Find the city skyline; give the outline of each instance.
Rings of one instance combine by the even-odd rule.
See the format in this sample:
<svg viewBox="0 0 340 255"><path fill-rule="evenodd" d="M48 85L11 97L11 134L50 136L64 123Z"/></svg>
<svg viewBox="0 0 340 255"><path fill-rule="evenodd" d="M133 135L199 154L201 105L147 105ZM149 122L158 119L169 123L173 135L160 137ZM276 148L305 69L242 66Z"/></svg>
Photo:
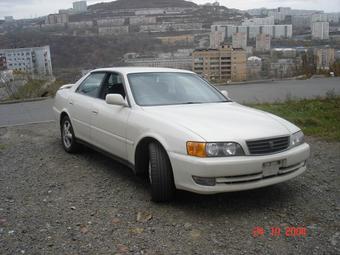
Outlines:
<svg viewBox="0 0 340 255"><path fill-rule="evenodd" d="M59 9L67 9L72 7L72 3L76 0L61 0L57 1L39 0L2 0L0 4L0 19L4 19L4 16L12 16L16 19L33 18L47 15L51 13L57 13ZM236 2L228 0L219 0L220 4L229 8L234 8L243 10L264 7L269 9L276 8L280 6L285 7L290 7L294 9L311 9L322 10L326 12L340 12L340 0L329 0L326 6L322 0L288 0L284 1L274 0L240 0ZM112 0L87 0L88 5L103 2L112 2ZM193 0L191 1L197 4L212 3L215 1L199 0Z"/></svg>

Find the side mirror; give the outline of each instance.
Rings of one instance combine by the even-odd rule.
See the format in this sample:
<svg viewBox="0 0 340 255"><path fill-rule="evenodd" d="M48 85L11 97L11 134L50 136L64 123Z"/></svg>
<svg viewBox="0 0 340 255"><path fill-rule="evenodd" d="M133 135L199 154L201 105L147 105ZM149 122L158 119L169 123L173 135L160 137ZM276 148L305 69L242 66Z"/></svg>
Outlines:
<svg viewBox="0 0 340 255"><path fill-rule="evenodd" d="M127 106L127 104L123 97L121 96L123 95L117 94L107 94L105 100L107 104L114 105Z"/></svg>
<svg viewBox="0 0 340 255"><path fill-rule="evenodd" d="M221 92L225 97L229 98L228 93L226 90L221 90Z"/></svg>

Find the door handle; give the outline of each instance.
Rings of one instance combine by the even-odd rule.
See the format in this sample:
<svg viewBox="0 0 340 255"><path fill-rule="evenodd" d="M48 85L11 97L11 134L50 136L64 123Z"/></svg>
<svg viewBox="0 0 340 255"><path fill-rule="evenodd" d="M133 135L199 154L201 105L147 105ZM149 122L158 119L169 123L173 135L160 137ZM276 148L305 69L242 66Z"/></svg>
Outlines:
<svg viewBox="0 0 340 255"><path fill-rule="evenodd" d="M98 114L98 110L92 110L92 113L97 114Z"/></svg>

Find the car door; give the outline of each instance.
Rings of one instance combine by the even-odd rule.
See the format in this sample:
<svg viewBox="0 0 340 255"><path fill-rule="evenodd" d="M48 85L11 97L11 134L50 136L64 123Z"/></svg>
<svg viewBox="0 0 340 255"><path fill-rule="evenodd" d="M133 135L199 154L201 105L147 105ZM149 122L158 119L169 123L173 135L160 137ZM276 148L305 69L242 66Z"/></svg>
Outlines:
<svg viewBox="0 0 340 255"><path fill-rule="evenodd" d="M75 91L69 98L69 111L72 123L76 137L85 141L90 141L90 128L91 116L93 108L92 106L93 102L98 96L100 91L101 85L107 73L102 72L100 73L91 73L78 87Z"/></svg>
<svg viewBox="0 0 340 255"><path fill-rule="evenodd" d="M127 159L127 146L126 129L127 122L130 114L130 107L115 105L110 105L105 102L105 98L107 94L121 94L126 99L125 89L121 75L114 73L108 73L102 85L101 91L98 99L94 101L91 120L91 143L102 149L123 159Z"/></svg>

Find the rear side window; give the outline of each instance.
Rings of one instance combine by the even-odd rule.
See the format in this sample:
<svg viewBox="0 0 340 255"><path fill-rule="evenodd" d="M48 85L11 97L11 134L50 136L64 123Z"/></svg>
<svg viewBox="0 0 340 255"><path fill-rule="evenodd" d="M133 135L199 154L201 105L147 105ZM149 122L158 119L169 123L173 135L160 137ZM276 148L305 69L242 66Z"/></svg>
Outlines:
<svg viewBox="0 0 340 255"><path fill-rule="evenodd" d="M106 74L104 73L93 73L84 81L81 84L78 88L77 91L79 93L93 97L98 97L100 89L100 87L104 78Z"/></svg>

